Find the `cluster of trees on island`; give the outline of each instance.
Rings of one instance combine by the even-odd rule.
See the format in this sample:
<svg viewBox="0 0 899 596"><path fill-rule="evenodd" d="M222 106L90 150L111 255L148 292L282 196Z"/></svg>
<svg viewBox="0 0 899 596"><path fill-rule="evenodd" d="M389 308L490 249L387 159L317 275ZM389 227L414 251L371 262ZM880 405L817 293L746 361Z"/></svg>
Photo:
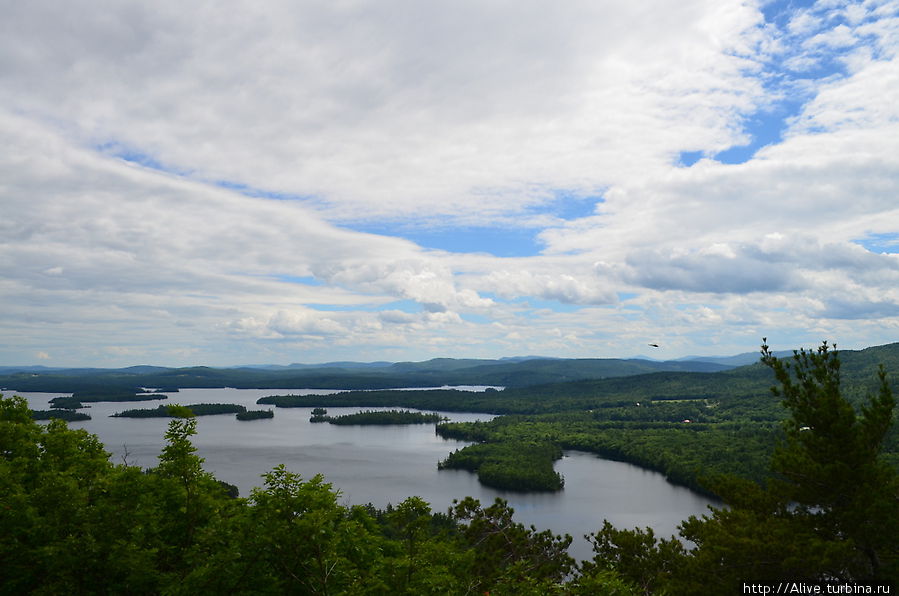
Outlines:
<svg viewBox="0 0 899 596"><path fill-rule="evenodd" d="M329 416L325 408L314 408L311 413L310 422L317 423L326 422L336 425L398 425L421 424L434 424L447 420L446 416L436 413L413 412L406 410L397 410L377 411L367 410L356 413L337 416Z"/></svg>
<svg viewBox="0 0 899 596"><path fill-rule="evenodd" d="M204 416L226 414L235 414L237 420L244 421L273 418L274 414L272 410L258 410L248 411L246 407L238 404L212 403L200 403L183 406L179 404L161 405L151 409L130 409L112 415L112 417L147 418L187 418L195 416Z"/></svg>
<svg viewBox="0 0 899 596"><path fill-rule="evenodd" d="M726 505L682 523L679 536L696 545L689 550L675 537L659 539L649 530L615 528L607 523L590 535L595 557L577 565L565 552L571 539L516 524L512 511L501 499L487 507L467 497L442 514L414 496L388 509L340 505L339 496L320 476L305 480L279 466L246 499L232 497L204 467L189 439L195 432L195 418L172 419L158 466L150 471L111 462L98 439L57 419L39 426L21 398L0 399L0 559L3 563L0 592L16 594L74 592L146 593L457 594L738 594L747 583L810 582L865 582L894 587L899 577L899 473L881 455L893 421L895 401L883 370L878 373L874 391L855 408L842 391L840 361L825 343L817 352L799 352L793 360L780 361L763 348L763 360L779 381L775 393L786 412L762 482L731 474L707 480ZM479 469L495 464L491 452L459 455L459 460Z"/></svg>
<svg viewBox="0 0 899 596"><path fill-rule="evenodd" d="M185 417L243 413L247 411L246 407L238 404L208 403L200 403L198 404L189 404L185 406L179 404L161 405L151 409L131 409L113 414L112 417L146 418L167 417Z"/></svg>

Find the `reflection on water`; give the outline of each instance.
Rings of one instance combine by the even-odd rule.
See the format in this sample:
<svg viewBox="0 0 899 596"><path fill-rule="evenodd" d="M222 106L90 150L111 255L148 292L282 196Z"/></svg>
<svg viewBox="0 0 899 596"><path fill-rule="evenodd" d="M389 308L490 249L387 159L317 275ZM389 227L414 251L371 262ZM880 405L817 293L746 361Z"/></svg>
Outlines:
<svg viewBox="0 0 899 596"><path fill-rule="evenodd" d="M220 479L239 486L242 496L248 496L253 487L263 485L262 474L281 464L308 479L319 473L341 493L341 501L350 504L371 503L379 507L416 495L430 502L434 510L445 510L456 499L471 495L487 505L497 497L505 498L516 511L516 521L575 537L570 553L580 559L592 556L583 534L598 530L606 518L619 528L652 527L658 536L669 537L684 518L705 513L711 501L684 488L671 485L659 474L626 463L603 460L591 454L570 451L555 465L565 478L565 490L558 493L522 494L494 490L480 485L473 473L456 470L437 470L437 462L468 443L437 437L433 425L383 426L343 426L310 423L311 408L276 408L274 418L239 423L233 415L200 416L194 443L208 470ZM250 409L272 408L255 404L258 398L274 394L330 394L329 390L183 389L168 399L133 403L95 403L85 410L93 420L69 424L98 435L112 454L112 460L150 468L156 464L169 419L110 418L110 414L133 408L153 408L162 403L238 403ZM48 400L61 394L17 393L28 399L32 409L48 409ZM492 415L445 412L452 421L489 420ZM330 415L341 415L371 408L328 407Z"/></svg>

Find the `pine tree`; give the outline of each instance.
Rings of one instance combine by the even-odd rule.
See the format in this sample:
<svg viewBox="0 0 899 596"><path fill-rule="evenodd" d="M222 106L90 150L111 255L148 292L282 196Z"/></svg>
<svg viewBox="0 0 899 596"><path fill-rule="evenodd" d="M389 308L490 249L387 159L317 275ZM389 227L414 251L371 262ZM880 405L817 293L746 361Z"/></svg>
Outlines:
<svg viewBox="0 0 899 596"><path fill-rule="evenodd" d="M878 372L879 390L857 409L842 394L838 353L825 342L815 351L798 350L788 361L776 358L764 342L761 361L771 368L780 386L771 388L790 414L783 424L784 437L771 459L772 477L765 488L738 478L723 479L716 488L729 507L714 510L711 516L684 522L681 535L698 544L675 584L679 593L706 593L710 589L728 592L739 589L742 582L812 581L897 583L899 568L899 474L879 456L892 421L895 402L882 366Z"/></svg>

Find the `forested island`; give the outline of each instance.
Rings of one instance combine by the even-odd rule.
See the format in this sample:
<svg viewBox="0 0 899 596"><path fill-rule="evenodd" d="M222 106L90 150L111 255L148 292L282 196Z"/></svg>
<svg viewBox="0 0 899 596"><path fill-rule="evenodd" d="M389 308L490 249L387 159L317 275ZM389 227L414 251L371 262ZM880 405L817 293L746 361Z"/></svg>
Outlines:
<svg viewBox="0 0 899 596"><path fill-rule="evenodd" d="M398 425L421 424L432 424L446 421L446 417L436 413L424 413L405 410L373 411L369 410L356 413L337 416L327 416L327 409L317 408L312 411L311 422L326 422L336 425Z"/></svg>
<svg viewBox="0 0 899 596"><path fill-rule="evenodd" d="M112 417L147 418L166 417L173 418L178 417L201 416L224 414L241 414L247 411L246 407L237 404L201 403L183 406L178 404L163 405L150 409L132 409L112 414Z"/></svg>
<svg viewBox="0 0 899 596"><path fill-rule="evenodd" d="M98 391L75 391L71 397L64 397L64 396L52 398L49 403L51 408L72 410L84 408L84 403L109 402L126 402L145 401L164 400L169 396L155 393L151 394L111 391Z"/></svg>
<svg viewBox="0 0 899 596"><path fill-rule="evenodd" d="M564 478L552 468L554 461L562 457L562 449L553 443L539 440L529 441L508 441L504 442L475 444L453 452L437 465L441 469L463 469L476 472L479 480L482 484L503 490L524 491L556 491L564 488Z"/></svg>
<svg viewBox="0 0 899 596"><path fill-rule="evenodd" d="M47 421L45 420L58 419L68 421L68 422L90 420L90 416L86 414L66 409L55 409L51 410L36 410L32 411L32 418L35 420Z"/></svg>
<svg viewBox="0 0 899 596"><path fill-rule="evenodd" d="M274 412L271 410L249 410L236 413L236 419L240 421L247 421L265 419L270 419L274 417Z"/></svg>
<svg viewBox="0 0 899 596"><path fill-rule="evenodd" d="M232 497L203 466L189 438L197 431L194 417L172 419L157 467L149 470L111 462L98 438L57 419L38 425L23 398L0 398L0 553L5 564L0 586L3 593L80 593L102 588L111 593L355 593L640 594L739 594L746 586L794 582L810 585L890 587L899 580L899 474L883 455L894 432L895 399L883 368L863 387L844 383L857 373L825 344L815 352L802 352L783 362L763 347L762 372L772 373L777 385L766 396L781 412L772 420L763 408L741 408L741 399L673 393L683 390L683 381L650 384L671 389L629 406L592 407L592 411L519 414L445 431L483 435L483 442L449 456L462 468L501 468L505 456L529 447L551 450L563 441L605 441L617 423L629 439L637 436L627 424L643 424L647 430L680 431L685 438L727 436L725 417L753 419L754 411L779 439L772 447L761 482L737 474L709 475L705 481L727 506L681 524L680 539L693 542L689 550L675 537L659 539L649 530L615 528L607 523L590 535L595 557L578 565L565 553L570 537L524 528L501 499L488 507L468 498L439 514L415 496L387 509L339 505L339 495L319 476L305 480L279 466L265 475L265 484L245 499ZM709 418L669 420L682 415L686 407ZM649 415L628 414L629 408L657 408ZM572 399L603 401L585 393ZM556 452L533 456L552 460Z"/></svg>

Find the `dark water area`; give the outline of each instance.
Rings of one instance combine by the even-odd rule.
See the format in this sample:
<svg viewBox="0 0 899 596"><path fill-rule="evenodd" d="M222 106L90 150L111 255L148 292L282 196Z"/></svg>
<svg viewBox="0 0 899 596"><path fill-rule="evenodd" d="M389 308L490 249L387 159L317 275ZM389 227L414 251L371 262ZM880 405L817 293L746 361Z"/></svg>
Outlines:
<svg viewBox="0 0 899 596"><path fill-rule="evenodd" d="M565 477L565 489L557 493L519 493L496 490L480 485L475 474L459 470L437 470L437 462L469 443L437 437L433 425L377 426L342 426L309 422L312 408L274 408L274 418L242 422L231 415L198 416L198 434L192 438L205 462L204 467L221 480L239 486L241 496L249 496L253 487L263 486L263 474L280 464L308 479L319 473L341 493L340 500L346 504L372 504L379 507L398 503L409 496L418 496L430 503L434 511L445 511L455 499L472 496L488 506L498 496L510 502L518 522L574 536L570 554L579 559L591 558L591 550L583 535L600 529L605 518L619 528L650 527L661 537L673 535L681 521L692 515L703 515L712 501L688 489L670 484L662 475L627 463L606 460L585 452L567 452L555 467ZM70 423L71 428L82 428L97 435L111 454L112 462L155 467L169 418L110 418L111 414L134 408L153 408L162 403L238 403L250 409L270 409L274 406L255 404L258 398L275 394L330 394L330 390L223 389L184 389L165 400L125 403L93 403L82 411L92 416L92 420ZM32 409L49 409L48 400L63 394L6 392L26 397ZM488 414L443 412L451 421L489 420L494 416ZM338 407L328 408L329 415L342 415L372 408Z"/></svg>

